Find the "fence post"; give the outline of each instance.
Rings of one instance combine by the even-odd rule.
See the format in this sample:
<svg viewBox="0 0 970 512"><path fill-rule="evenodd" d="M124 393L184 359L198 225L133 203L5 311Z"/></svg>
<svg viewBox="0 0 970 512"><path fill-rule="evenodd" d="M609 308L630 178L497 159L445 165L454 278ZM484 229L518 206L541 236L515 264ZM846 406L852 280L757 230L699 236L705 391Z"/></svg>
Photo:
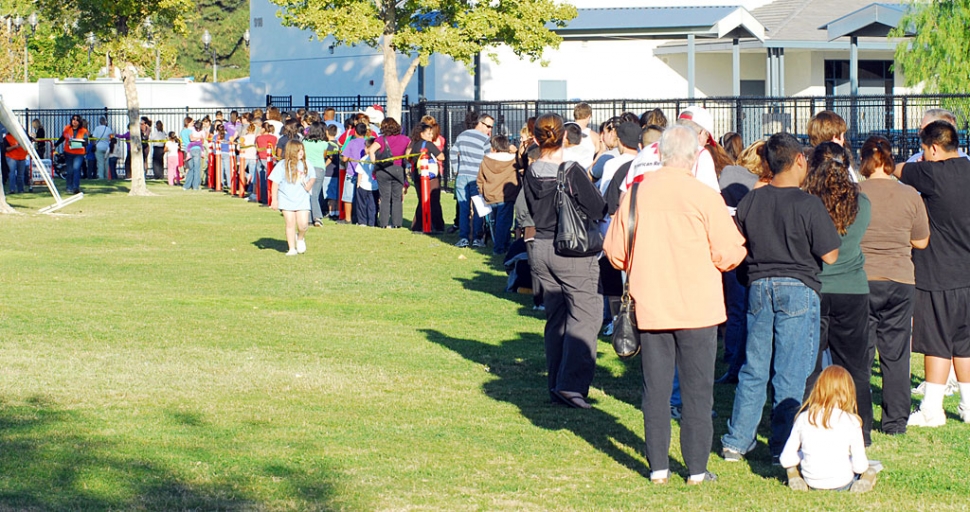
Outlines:
<svg viewBox="0 0 970 512"><path fill-rule="evenodd" d="M908 122L907 101L907 96L902 96L902 128L901 132L902 134L901 157L905 158L908 157L909 147Z"/></svg>
<svg viewBox="0 0 970 512"><path fill-rule="evenodd" d="M305 95L304 106L305 109L309 111L310 109L309 105L310 105L309 99L309 95Z"/></svg>
<svg viewBox="0 0 970 512"><path fill-rule="evenodd" d="M29 108L25 108L24 111L24 122L23 126L27 127L30 126L30 121Z"/></svg>
<svg viewBox="0 0 970 512"><path fill-rule="evenodd" d="M741 137L743 142L745 139L743 117L742 105L743 105L742 101L739 96L735 101L735 121L736 131Z"/></svg>

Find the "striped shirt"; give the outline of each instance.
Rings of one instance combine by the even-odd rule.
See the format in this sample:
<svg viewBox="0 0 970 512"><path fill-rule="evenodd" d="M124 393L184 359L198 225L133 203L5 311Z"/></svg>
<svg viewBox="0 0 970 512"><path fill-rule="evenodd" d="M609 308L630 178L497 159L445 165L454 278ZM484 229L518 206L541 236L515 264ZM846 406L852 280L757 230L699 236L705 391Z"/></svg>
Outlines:
<svg viewBox="0 0 970 512"><path fill-rule="evenodd" d="M457 170L457 176L461 176L477 178L478 173L485 153L490 152L490 140L489 136L475 129L468 129L461 133L452 144L450 154L450 160Z"/></svg>

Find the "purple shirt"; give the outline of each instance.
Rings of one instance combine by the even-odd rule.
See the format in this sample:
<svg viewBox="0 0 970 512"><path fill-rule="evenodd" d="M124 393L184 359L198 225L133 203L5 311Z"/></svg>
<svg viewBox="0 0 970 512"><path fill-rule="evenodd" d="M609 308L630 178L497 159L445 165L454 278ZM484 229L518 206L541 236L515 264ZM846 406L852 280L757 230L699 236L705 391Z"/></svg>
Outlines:
<svg viewBox="0 0 970 512"><path fill-rule="evenodd" d="M387 144L390 148L392 156L403 156L410 142L410 138L404 135L397 135L384 137L382 136L377 138L377 141L380 145L380 149L384 149L385 144L384 143L386 138ZM393 163L394 165L403 166L403 159L396 159Z"/></svg>
<svg viewBox="0 0 970 512"><path fill-rule="evenodd" d="M358 137L348 141L342 153L342 156L354 160L358 160L362 159L366 152L365 150L366 138L362 137ZM347 176L353 176L356 174L359 163L354 161L348 161L347 170Z"/></svg>

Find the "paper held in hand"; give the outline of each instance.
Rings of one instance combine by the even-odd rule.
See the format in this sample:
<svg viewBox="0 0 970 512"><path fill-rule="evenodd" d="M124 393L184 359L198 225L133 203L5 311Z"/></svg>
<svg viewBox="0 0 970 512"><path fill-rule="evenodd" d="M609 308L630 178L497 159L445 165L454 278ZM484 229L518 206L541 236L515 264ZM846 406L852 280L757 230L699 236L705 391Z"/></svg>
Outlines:
<svg viewBox="0 0 970 512"><path fill-rule="evenodd" d="M471 197L471 201L476 211L480 217L484 217L491 213L492 209L489 205L485 203L483 197L480 195L475 195Z"/></svg>

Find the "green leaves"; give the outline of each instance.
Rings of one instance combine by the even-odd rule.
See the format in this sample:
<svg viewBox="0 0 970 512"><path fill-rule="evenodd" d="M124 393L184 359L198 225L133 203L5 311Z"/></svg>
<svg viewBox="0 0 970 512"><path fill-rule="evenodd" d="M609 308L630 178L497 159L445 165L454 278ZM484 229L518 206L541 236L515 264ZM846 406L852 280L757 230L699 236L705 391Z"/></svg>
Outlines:
<svg viewBox="0 0 970 512"><path fill-rule="evenodd" d="M910 4L908 13L889 37L903 37L906 32L916 32L915 37L898 45L895 54L896 65L904 72L907 87L925 83L927 92L950 93L964 93L970 89L970 32L966 29L970 21L970 0L938 0L931 2L916 1Z"/></svg>
<svg viewBox="0 0 970 512"><path fill-rule="evenodd" d="M193 0L113 0L109 2L102 0L37 0L37 8L52 25L63 30L54 32L57 38L86 49L88 35L93 34L98 40L98 54L109 52L117 61L128 61L144 68L152 68L156 53L148 47L150 41L156 44L163 44L166 36L185 34L186 28L186 13L191 12L195 5ZM150 30L144 24L145 19L151 19L153 26Z"/></svg>
<svg viewBox="0 0 970 512"><path fill-rule="evenodd" d="M553 0L406 0L398 4L393 0L326 0L310 2L303 0L271 0L281 7L279 14L285 25L312 30L320 40L332 35L339 43L348 45L365 44L377 47L382 36L391 34L396 52L425 58L435 53L448 55L461 62L469 63L476 53L501 44L508 45L517 55L537 61L546 47L558 47L561 38L546 28L546 23L568 21L576 16L576 8L567 4L561 5Z"/></svg>

